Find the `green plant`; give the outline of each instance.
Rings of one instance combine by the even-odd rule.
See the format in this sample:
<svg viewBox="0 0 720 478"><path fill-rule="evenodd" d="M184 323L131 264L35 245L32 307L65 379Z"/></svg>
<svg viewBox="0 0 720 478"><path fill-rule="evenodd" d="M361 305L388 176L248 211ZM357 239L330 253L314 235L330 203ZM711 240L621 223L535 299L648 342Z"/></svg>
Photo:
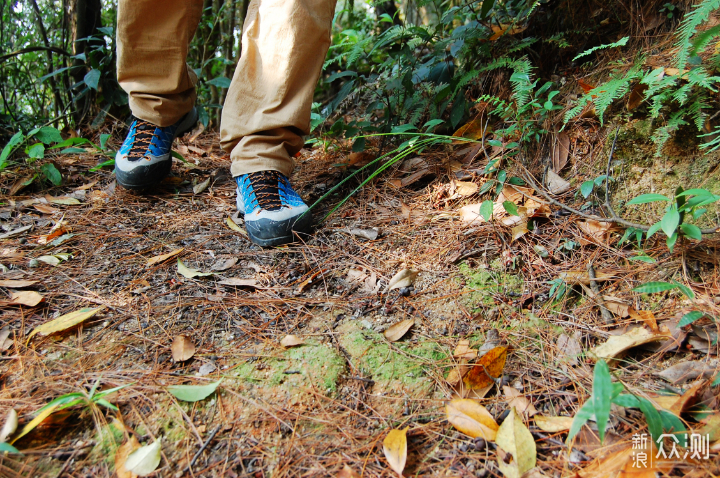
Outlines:
<svg viewBox="0 0 720 478"><path fill-rule="evenodd" d="M39 128L35 128L26 134L20 131L13 135L0 154L0 171L4 170L8 165L8 161L10 156L13 152L24 144L26 146L24 150L26 164L33 165L38 160L44 159L45 155L46 147L56 143L62 143L62 138L60 133L56 128L49 126ZM39 169L36 168L36 174L28 180L26 184L31 184L40 173L44 178L57 186L61 184L62 178L60 173L53 163L46 163L41 165Z"/></svg>
<svg viewBox="0 0 720 478"><path fill-rule="evenodd" d="M612 381L608 364L602 360L598 360L594 368L593 382L591 396L580 409L575 416L567 440L572 440L589 420L595 419L601 444L604 440L606 430L610 415L611 404L626 408L637 408L641 410L647 422L649 431L654 442L658 443L663 433L671 433L680 435L679 439L682 446L687 446L688 438L687 430L680 418L665 410L657 410L649 400L629 393L621 393L626 389L622 383Z"/></svg>
<svg viewBox="0 0 720 478"><path fill-rule="evenodd" d="M670 282L656 281L654 282L649 282L636 287L632 291L640 293L658 293L678 289L691 301L695 300L695 295L692 289L676 281ZM685 314L680 320L677 327L683 327L689 325L698 320L704 317L708 317L716 322L716 318L705 312L697 310L693 310ZM717 341L717 337L714 341L713 346Z"/></svg>

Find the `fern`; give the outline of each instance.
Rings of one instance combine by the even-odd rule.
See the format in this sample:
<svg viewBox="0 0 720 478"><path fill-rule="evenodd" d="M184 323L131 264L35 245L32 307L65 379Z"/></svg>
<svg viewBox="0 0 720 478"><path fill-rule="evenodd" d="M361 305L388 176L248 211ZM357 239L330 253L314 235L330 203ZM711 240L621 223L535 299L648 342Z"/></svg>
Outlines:
<svg viewBox="0 0 720 478"><path fill-rule="evenodd" d="M673 133L681 126L688 123L683 119L684 111L677 111L679 112L673 113L665 126L657 128L653 134L651 139L656 146L655 156L658 157L662 156L662 149Z"/></svg>
<svg viewBox="0 0 720 478"><path fill-rule="evenodd" d="M594 103L597 114L602 125L604 118L604 113L614 101L624 96L629 90L630 84L643 76L639 66L636 65L622 76L617 76L609 81L595 88L579 99L578 105L567 112L564 118L564 122L567 123L574 118L581 112L585 105L590 102ZM636 63L641 65L641 60Z"/></svg>
<svg viewBox="0 0 720 478"><path fill-rule="evenodd" d="M691 39L696 32L698 26L707 20L710 14L715 10L720 9L720 0L703 0L695 9L685 15L678 30L677 39L675 45L678 50L676 67L681 71L685 69L689 57L694 50L694 46Z"/></svg>

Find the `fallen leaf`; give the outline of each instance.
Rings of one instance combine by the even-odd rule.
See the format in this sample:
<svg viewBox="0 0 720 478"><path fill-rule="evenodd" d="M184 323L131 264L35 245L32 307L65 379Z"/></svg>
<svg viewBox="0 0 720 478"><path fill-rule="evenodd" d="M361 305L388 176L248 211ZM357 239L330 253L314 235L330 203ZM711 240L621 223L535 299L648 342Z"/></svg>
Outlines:
<svg viewBox="0 0 720 478"><path fill-rule="evenodd" d="M38 238L38 244L44 245L56 238L61 236L70 231L60 224L60 227L54 228L50 232L49 234L42 236Z"/></svg>
<svg viewBox="0 0 720 478"><path fill-rule="evenodd" d="M65 330L79 324L92 317L104 308L105 307L91 308L84 308L61 316L55 319L45 323L35 328L29 335L27 339L28 342L36 333L45 336L57 332Z"/></svg>
<svg viewBox="0 0 720 478"><path fill-rule="evenodd" d="M129 455L140 447L140 445L134 435L130 435L129 440L121 445L117 450L115 454L115 471L118 477L119 478L136 478L138 475L128 470L125 466L125 464Z"/></svg>
<svg viewBox="0 0 720 478"><path fill-rule="evenodd" d="M529 232L527 225L527 222L521 222L521 223L513 227L511 230L512 237L511 242L517 240L528 232Z"/></svg>
<svg viewBox="0 0 720 478"><path fill-rule="evenodd" d="M508 478L520 478L523 474L536 466L536 446L533 436L523 423L521 418L513 407L510 413L500 426L497 432L495 443L507 454L504 459L499 456L497 462L499 470Z"/></svg>
<svg viewBox="0 0 720 478"><path fill-rule="evenodd" d="M303 339L298 337L294 335L286 335L280 342L280 343L283 347L288 348L304 344L305 342Z"/></svg>
<svg viewBox="0 0 720 478"><path fill-rule="evenodd" d="M648 86L642 83L637 83L633 88L631 92L626 105L628 110L631 111L637 108L645 99L645 92L648 88Z"/></svg>
<svg viewBox="0 0 720 478"><path fill-rule="evenodd" d="M403 269L394 275L390 280L388 286L387 291L412 286L419 272L411 269Z"/></svg>
<svg viewBox="0 0 720 478"><path fill-rule="evenodd" d="M573 417L565 417L551 416L535 415L534 418L535 424L542 430L548 433L555 433L570 430L573 421Z"/></svg>
<svg viewBox="0 0 720 478"><path fill-rule="evenodd" d="M469 340L460 340L453 353L453 357L460 359L472 360L478 357L478 350L470 348Z"/></svg>
<svg viewBox="0 0 720 478"><path fill-rule="evenodd" d="M130 453L125 461L124 465L126 470L135 474L138 476L146 476L154 472L157 468L161 460L161 442L158 440L149 445L143 446Z"/></svg>
<svg viewBox="0 0 720 478"><path fill-rule="evenodd" d="M481 203L475 203L461 207L458 211L463 222L471 223L473 222L482 223L487 221L480 213Z"/></svg>
<svg viewBox="0 0 720 478"><path fill-rule="evenodd" d="M380 229L376 228L365 229L355 228L345 230L350 234L369 240L376 240L379 235Z"/></svg>
<svg viewBox="0 0 720 478"><path fill-rule="evenodd" d="M453 199L471 196L477 192L479 188L478 184L473 182L469 182L455 181L455 192L449 199Z"/></svg>
<svg viewBox="0 0 720 478"><path fill-rule="evenodd" d="M519 413L528 418L538 413L536 409L529 400L516 389L509 386L503 386L503 392L507 400L508 406L515 409Z"/></svg>
<svg viewBox="0 0 720 478"><path fill-rule="evenodd" d="M203 400L215 392L221 381L217 381L206 385L172 385L167 388L168 392L180 400L188 402L194 402Z"/></svg>
<svg viewBox="0 0 720 478"><path fill-rule="evenodd" d="M0 331L0 351L8 350L13 343L13 341L10 337L11 331L9 326L4 326Z"/></svg>
<svg viewBox="0 0 720 478"><path fill-rule="evenodd" d="M37 292L33 291L13 291L9 301L0 302L1 305L22 305L32 307L36 306L45 299L44 297Z"/></svg>
<svg viewBox="0 0 720 478"><path fill-rule="evenodd" d="M394 324L384 331L384 335L389 342L394 342L402 338L409 330L414 324L414 319L408 319L400 321Z"/></svg>
<svg viewBox="0 0 720 478"><path fill-rule="evenodd" d="M699 381L683 393L671 406L668 410L679 417L687 409L695 405L700 399L702 394L707 388L710 382L706 380Z"/></svg>
<svg viewBox="0 0 720 478"><path fill-rule="evenodd" d="M564 168L568 161L570 138L566 132L559 132L556 138L555 146L553 150L552 165L552 169L548 171L548 173L552 172L553 174L558 173ZM560 193L552 193L556 195Z"/></svg>
<svg viewBox="0 0 720 478"><path fill-rule="evenodd" d="M199 194L205 190L209 185L212 177L208 177L206 180L200 183L196 184L193 188L193 192L195 195Z"/></svg>
<svg viewBox="0 0 720 478"><path fill-rule="evenodd" d="M638 321L643 322L652 332L656 333L660 333L657 322L653 312L644 310L636 311L631 306L628 310L628 314L634 319Z"/></svg>
<svg viewBox="0 0 720 478"><path fill-rule="evenodd" d="M203 363L200 367L197 373L197 375L202 376L206 376L218 369L214 362L210 361L207 362Z"/></svg>
<svg viewBox="0 0 720 478"><path fill-rule="evenodd" d="M17 430L18 422L18 414L14 409L10 408L6 416L4 424L2 430L0 430L0 442L6 442L9 437Z"/></svg>
<svg viewBox="0 0 720 478"><path fill-rule="evenodd" d="M357 473L351 468L346 464L338 473L337 478L361 478L359 474Z"/></svg>
<svg viewBox="0 0 720 478"><path fill-rule="evenodd" d="M59 212L61 211L45 204L37 204L33 206L33 207L40 212L44 214L54 214Z"/></svg>
<svg viewBox="0 0 720 478"><path fill-rule="evenodd" d="M187 278L192 279L196 277L201 277L214 275L214 272L206 272L208 273L201 272L195 269L189 268L178 258L177 263L178 273Z"/></svg>
<svg viewBox="0 0 720 478"><path fill-rule="evenodd" d="M662 371L654 374L669 382L675 384L683 383L701 377L709 378L718 370L718 359L711 359L707 361L687 361L678 363Z"/></svg>
<svg viewBox="0 0 720 478"><path fill-rule="evenodd" d="M233 257L225 259L221 259L210 267L214 271L224 271L229 269L236 265L238 261L238 257Z"/></svg>
<svg viewBox="0 0 720 478"><path fill-rule="evenodd" d="M35 428L54 412L60 405L60 402L46 408L33 419L24 426L19 435L18 435L9 443L12 444L27 434Z"/></svg>
<svg viewBox="0 0 720 478"><path fill-rule="evenodd" d="M557 344L558 355L556 359L557 363L573 366L578 365L578 357L582 352L582 348L579 340L575 336L571 337L565 334L563 334L558 337Z"/></svg>
<svg viewBox="0 0 720 478"><path fill-rule="evenodd" d="M83 204L77 198L71 197L54 197L46 194L45 198L48 202L63 205L78 205Z"/></svg>
<svg viewBox="0 0 720 478"><path fill-rule="evenodd" d="M40 282L36 280L0 280L0 287L17 288L22 288L31 286Z"/></svg>
<svg viewBox="0 0 720 478"><path fill-rule="evenodd" d="M179 335L174 338L171 348L172 356L174 361L177 362L185 361L189 359L194 355L196 350L194 345L191 339L184 335Z"/></svg>
<svg viewBox="0 0 720 478"><path fill-rule="evenodd" d="M91 188L96 184L98 183L98 180L96 180L89 183L83 185L77 188L76 187L76 191L85 190L87 190Z"/></svg>
<svg viewBox="0 0 720 478"><path fill-rule="evenodd" d="M557 174L550 169L548 169L546 179L546 184L550 193L556 195L562 194L570 190L571 186L569 182L565 180Z"/></svg>
<svg viewBox="0 0 720 478"><path fill-rule="evenodd" d="M522 32L527 29L528 25L519 25L513 23L509 24L501 25L491 24L490 26L494 33L491 37L488 38L488 41L494 41L498 40L501 36L505 34L510 35L514 35Z"/></svg>
<svg viewBox="0 0 720 478"><path fill-rule="evenodd" d="M158 263L160 263L181 253L185 248L179 248L169 253L153 257L149 259L146 265L148 267Z"/></svg>
<svg viewBox="0 0 720 478"><path fill-rule="evenodd" d="M238 232L246 236L247 236L247 232L243 229L230 217L226 218L226 223L228 227L232 230L236 232Z"/></svg>
<svg viewBox="0 0 720 478"><path fill-rule="evenodd" d="M391 468L401 477L407 460L407 440L406 436L407 428L401 430L394 429L390 431L383 441L383 449L385 456L388 461Z"/></svg>
<svg viewBox="0 0 720 478"><path fill-rule="evenodd" d="M481 113L472 120L462 126L451 135L455 137L461 137L476 140L483 138L487 131L492 129L492 127L488 125L487 115ZM482 144L477 145L482 147Z"/></svg>
<svg viewBox="0 0 720 478"><path fill-rule="evenodd" d="M464 382L467 388L471 390L476 389L482 389L495 383L502 375L507 357L507 347L503 346L493 348L489 351L478 360L464 377Z"/></svg>
<svg viewBox="0 0 720 478"><path fill-rule="evenodd" d="M670 333L659 332L655 333L643 327L639 327L619 336L612 336L604 343L588 351L588 356L594 360L603 359L610 361L626 351L636 346L651 342L665 339L670 336Z"/></svg>
<svg viewBox="0 0 720 478"><path fill-rule="evenodd" d="M224 285L240 287L259 288L258 281L255 279L233 278L228 278L216 282L221 285Z"/></svg>
<svg viewBox="0 0 720 478"><path fill-rule="evenodd" d="M605 244L609 239L611 233L618 228L612 223L601 222L589 219L584 221L579 221L576 223L581 231L587 236L589 236L591 240L590 242L584 241L587 243L594 243Z"/></svg>
<svg viewBox="0 0 720 478"><path fill-rule="evenodd" d="M625 301L612 296L603 296L604 303L605 307L613 313L621 318L629 317L631 308L635 312L631 305Z"/></svg>
<svg viewBox="0 0 720 478"><path fill-rule="evenodd" d="M33 224L30 225L24 226L23 226L7 232L2 234L0 234L0 239L4 239L12 237L20 234L33 228Z"/></svg>
<svg viewBox="0 0 720 478"><path fill-rule="evenodd" d="M34 180L34 176L30 175L32 176L27 176L19 178L10 188L7 195L12 196L18 192L25 187L31 184Z"/></svg>
<svg viewBox="0 0 720 478"><path fill-rule="evenodd" d="M489 412L481 405L474 400L466 399L453 399L446 406L446 413L448 421L457 429L463 433L473 438L482 438L488 441L494 441L496 437L496 433L499 427Z"/></svg>
<svg viewBox="0 0 720 478"><path fill-rule="evenodd" d="M558 277L563 280L569 285L576 285L580 284L589 285L591 281L590 277L587 271L568 271L559 273ZM594 281L597 282L610 280L615 278L615 275L598 270L596 269Z"/></svg>
<svg viewBox="0 0 720 478"><path fill-rule="evenodd" d="M696 432L702 436L709 436L709 442L715 442L720 439L720 413L717 412L702 419L701 422L704 425Z"/></svg>

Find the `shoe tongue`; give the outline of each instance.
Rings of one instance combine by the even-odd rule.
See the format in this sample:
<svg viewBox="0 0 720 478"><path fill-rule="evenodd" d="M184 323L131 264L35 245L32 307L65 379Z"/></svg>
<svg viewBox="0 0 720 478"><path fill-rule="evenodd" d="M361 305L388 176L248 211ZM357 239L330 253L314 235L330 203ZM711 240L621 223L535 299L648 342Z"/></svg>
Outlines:
<svg viewBox="0 0 720 478"><path fill-rule="evenodd" d="M278 186L279 180L279 173L275 171L260 171L262 172L250 173L249 178L252 186L258 203L263 210L274 211L282 209L282 203L280 197Z"/></svg>

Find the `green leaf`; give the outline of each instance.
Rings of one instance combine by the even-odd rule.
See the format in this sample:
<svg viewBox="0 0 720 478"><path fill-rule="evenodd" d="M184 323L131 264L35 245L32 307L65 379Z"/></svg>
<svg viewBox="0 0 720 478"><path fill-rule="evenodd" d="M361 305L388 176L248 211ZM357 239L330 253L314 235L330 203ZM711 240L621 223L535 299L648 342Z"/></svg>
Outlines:
<svg viewBox="0 0 720 478"><path fill-rule="evenodd" d="M41 165L41 170L44 175L50 182L56 186L61 185L62 181L62 177L60 172L58 170L55 165L51 163Z"/></svg>
<svg viewBox="0 0 720 478"><path fill-rule="evenodd" d="M109 409L116 411L118 411L118 409L116 406L104 399L100 398L101 399L94 400L95 403Z"/></svg>
<svg viewBox="0 0 720 478"><path fill-rule="evenodd" d="M647 237L648 239L652 236L660 229L661 225L661 221L659 221L652 225L651 225L647 232Z"/></svg>
<svg viewBox="0 0 720 478"><path fill-rule="evenodd" d="M207 385L177 385L168 387L168 392L180 400L190 402L194 402L202 400L206 398L214 392L222 381L218 381Z"/></svg>
<svg viewBox="0 0 720 478"><path fill-rule="evenodd" d="M115 164L115 159L111 159L106 161L105 161L88 170L90 172L95 172L102 169L104 167L110 166L114 166Z"/></svg>
<svg viewBox="0 0 720 478"><path fill-rule="evenodd" d="M14 135L13 135L5 146L0 154L0 171L5 168L6 163L7 159L11 153L15 150L17 146L25 140L25 136L22 132L18 132Z"/></svg>
<svg viewBox="0 0 720 478"><path fill-rule="evenodd" d="M48 149L53 149L64 148L70 146L75 146L79 144L90 144L94 146L91 141L85 138L75 137L71 137L53 146Z"/></svg>
<svg viewBox="0 0 720 478"><path fill-rule="evenodd" d="M518 209L517 211L517 206L511 201L504 201L503 203L503 207L508 214L515 216L519 216Z"/></svg>
<svg viewBox="0 0 720 478"><path fill-rule="evenodd" d="M591 194L596 184L592 181L586 181L581 184L580 189L581 194L586 198Z"/></svg>
<svg viewBox="0 0 720 478"><path fill-rule="evenodd" d="M29 146L25 149L25 153L27 154L29 158L40 159L44 158L45 147L43 143L36 143Z"/></svg>
<svg viewBox="0 0 720 478"><path fill-rule="evenodd" d="M680 283L676 281L672 281L681 291L686 297L690 299L694 299L695 295L691 288Z"/></svg>
<svg viewBox="0 0 720 478"><path fill-rule="evenodd" d="M18 449L13 446L9 444L4 442L0 442L0 452L4 452L16 454L21 454Z"/></svg>
<svg viewBox="0 0 720 478"><path fill-rule="evenodd" d="M61 143L63 140L61 134L59 130L51 126L46 126L41 128L34 130L28 134L28 138L34 137L38 140L47 145L54 143Z"/></svg>
<svg viewBox="0 0 720 478"><path fill-rule="evenodd" d="M494 5L496 1L497 0L483 0L480 16L481 19L484 20L487 18L488 14Z"/></svg>
<svg viewBox="0 0 720 478"><path fill-rule="evenodd" d="M106 149L106 144L108 140L111 136L110 134L101 134L100 137L100 148L104 150Z"/></svg>
<svg viewBox="0 0 720 478"><path fill-rule="evenodd" d="M663 231L668 237L672 236L675 232L679 224L680 220L680 215L675 204L666 212L661 221L661 227Z"/></svg>
<svg viewBox="0 0 720 478"><path fill-rule="evenodd" d="M494 208L493 202L489 200L486 200L481 204L480 209L480 214L486 221L490 221L492 217Z"/></svg>
<svg viewBox="0 0 720 478"><path fill-rule="evenodd" d="M572 61L576 61L576 60L585 56L589 55L595 51L610 48L614 48L626 45L630 37L626 36L615 42L609 44L605 44L601 45L591 48L576 56Z"/></svg>
<svg viewBox="0 0 720 478"><path fill-rule="evenodd" d="M352 152L361 152L365 150L366 142L366 138L364 137L358 137L360 138L356 138L352 145Z"/></svg>
<svg viewBox="0 0 720 478"><path fill-rule="evenodd" d="M71 148L66 148L60 151L60 154L83 153L87 152L85 149L73 147L69 147Z"/></svg>
<svg viewBox="0 0 720 478"><path fill-rule="evenodd" d="M676 197L689 196L697 196L699 197L710 196L710 197L715 196L711 192L705 189L700 188L697 188L693 189L685 190L679 193Z"/></svg>
<svg viewBox="0 0 720 478"><path fill-rule="evenodd" d="M685 448L688 448L688 438L687 429L681 419L674 414L666 410L658 410L662 425L663 431L665 433L670 433L677 436L679 440L679 445Z"/></svg>
<svg viewBox="0 0 720 478"><path fill-rule="evenodd" d="M679 322L677 327L683 327L692 323L700 319L706 315L704 312L698 311L691 311L683 316Z"/></svg>
<svg viewBox="0 0 720 478"><path fill-rule="evenodd" d="M720 374L718 374L713 381L712 384L713 387L719 385L720 385Z"/></svg>
<svg viewBox="0 0 720 478"><path fill-rule="evenodd" d="M497 180L501 183L505 183L505 181L507 177L507 172L506 170L502 170L498 173Z"/></svg>
<svg viewBox="0 0 720 478"><path fill-rule="evenodd" d="M582 428L582 427L589 419L593 417L594 412L592 400L588 400L581 408L577 413L574 418L570 428L568 436L568 440L572 440Z"/></svg>
<svg viewBox="0 0 720 478"><path fill-rule="evenodd" d="M638 255L627 259L634 261L639 261L647 263L656 263L655 259L649 256L645 255Z"/></svg>
<svg viewBox="0 0 720 478"><path fill-rule="evenodd" d="M621 394L613 399L613 403L619 406L627 408L639 408L639 400L634 395L628 394Z"/></svg>
<svg viewBox="0 0 720 478"><path fill-rule="evenodd" d="M644 293L656 293L671 290L677 288L677 284L674 284L666 282L655 281L653 282L649 282L632 289L633 292Z"/></svg>
<svg viewBox="0 0 720 478"><path fill-rule="evenodd" d="M698 241L702 239L702 234L700 228L694 225L690 224L681 224L680 227L684 234L688 237L692 239L698 240Z"/></svg>
<svg viewBox="0 0 720 478"><path fill-rule="evenodd" d="M86 85L90 88L94 90L98 90L98 86L101 76L101 71L95 69L91 69L84 77L84 81Z"/></svg>
<svg viewBox="0 0 720 478"><path fill-rule="evenodd" d="M391 131L391 133L403 133L418 129L414 125L410 124L404 124L402 125L398 125L393 127Z"/></svg>
<svg viewBox="0 0 720 478"><path fill-rule="evenodd" d="M641 397L637 397L639 402L639 407L645 416L648 425L648 429L654 441L657 443L657 439L662 435L663 427L660 415L652 403L646 399Z"/></svg>
<svg viewBox="0 0 720 478"><path fill-rule="evenodd" d="M659 194L643 194L627 202L626 205L641 204L662 201L669 201L669 198Z"/></svg>
<svg viewBox="0 0 720 478"><path fill-rule="evenodd" d="M606 427L609 420L613 389L608 364L603 360L599 360L594 367L594 373L592 394L591 399L595 416L601 443L604 441Z"/></svg>
<svg viewBox="0 0 720 478"><path fill-rule="evenodd" d="M672 253L676 242L678 238L678 236L677 232L672 235L668 237L667 236L666 243L668 248L671 253Z"/></svg>
<svg viewBox="0 0 720 478"><path fill-rule="evenodd" d="M444 121L444 120L439 119L435 119L429 121L423 125L423 129L427 130L426 131L431 129L445 122Z"/></svg>
<svg viewBox="0 0 720 478"><path fill-rule="evenodd" d="M222 76L217 77L207 81L206 83L213 86L220 88L229 88L231 83L231 80L226 77Z"/></svg>

